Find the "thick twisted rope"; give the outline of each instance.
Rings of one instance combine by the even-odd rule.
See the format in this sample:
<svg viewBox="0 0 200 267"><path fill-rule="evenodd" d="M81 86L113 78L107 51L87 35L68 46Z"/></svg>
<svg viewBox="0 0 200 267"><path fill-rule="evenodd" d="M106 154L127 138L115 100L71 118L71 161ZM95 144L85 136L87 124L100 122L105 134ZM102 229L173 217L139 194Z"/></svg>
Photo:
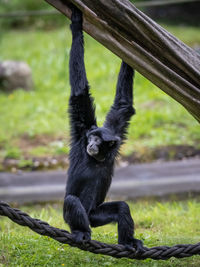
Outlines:
<svg viewBox="0 0 200 267"><path fill-rule="evenodd" d="M115 244L107 244L92 240L83 244L78 244L73 241L72 236L68 231L56 228L51 226L47 223L38 219L31 218L29 215L23 212L18 209L11 208L7 203L0 201L0 215L5 216L9 218L16 223L22 226L26 226L38 234L50 237L61 243L68 244L71 246L77 247L83 250L98 254L108 255L116 258L120 258L124 257L132 259L136 259L141 260L149 258L156 260L165 260L171 257L179 258L188 257L200 254L200 242L194 245L190 244L184 244L176 245L172 247L165 246L161 246L149 248L145 248L145 250L141 255L137 255L134 248L132 251L126 249L124 246Z"/></svg>

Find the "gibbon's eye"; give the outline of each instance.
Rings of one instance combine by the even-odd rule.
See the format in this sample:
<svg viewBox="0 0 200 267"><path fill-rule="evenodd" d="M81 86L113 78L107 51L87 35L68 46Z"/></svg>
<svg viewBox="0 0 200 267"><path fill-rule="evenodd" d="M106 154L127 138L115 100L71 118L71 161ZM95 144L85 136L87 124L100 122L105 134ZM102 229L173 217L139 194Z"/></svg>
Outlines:
<svg viewBox="0 0 200 267"><path fill-rule="evenodd" d="M95 137L95 140L94 141L98 144L100 144L101 143L101 139L99 137Z"/></svg>
<svg viewBox="0 0 200 267"><path fill-rule="evenodd" d="M88 138L88 144L91 142L96 143L96 145L100 145L101 143L101 138L97 136L93 135L90 135Z"/></svg>
<svg viewBox="0 0 200 267"><path fill-rule="evenodd" d="M109 147L112 147L115 143L115 141L110 141L109 143Z"/></svg>

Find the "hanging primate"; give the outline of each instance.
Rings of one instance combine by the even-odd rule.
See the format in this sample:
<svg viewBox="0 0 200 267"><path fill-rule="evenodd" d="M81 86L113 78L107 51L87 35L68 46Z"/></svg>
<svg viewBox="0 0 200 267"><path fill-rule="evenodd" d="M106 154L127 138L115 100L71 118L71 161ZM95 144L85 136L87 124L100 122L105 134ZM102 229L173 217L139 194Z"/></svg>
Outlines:
<svg viewBox="0 0 200 267"><path fill-rule="evenodd" d="M70 162L63 213L65 221L69 224L73 237L76 242L85 242L91 240L91 232L90 227L98 227L113 222L118 222L118 243L125 245L128 249L136 248L137 252L141 252L143 249L142 241L134 238L134 223L128 206L124 201L108 202L104 203L106 195L111 183L115 159L118 154L119 148L125 138L130 119L134 112L134 108L132 107L133 97L132 89L133 83L133 69L124 62L122 62L117 85L115 100L107 116L103 127L98 127L96 121L93 100L90 94L84 63L84 49L82 27L82 12L72 5L71 27L72 35L72 45L70 55L70 61L69 65L70 71L71 94L69 104L69 109L71 125L71 139Z"/></svg>

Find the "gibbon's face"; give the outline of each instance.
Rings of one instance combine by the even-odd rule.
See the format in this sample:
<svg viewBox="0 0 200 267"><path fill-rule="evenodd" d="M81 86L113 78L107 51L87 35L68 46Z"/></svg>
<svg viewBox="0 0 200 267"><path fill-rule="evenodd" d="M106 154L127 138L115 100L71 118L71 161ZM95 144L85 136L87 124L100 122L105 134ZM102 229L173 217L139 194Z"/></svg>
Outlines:
<svg viewBox="0 0 200 267"><path fill-rule="evenodd" d="M116 148L119 143L120 139L120 138L113 135L107 129L102 127L103 128L97 128L94 130L88 132L87 137L87 153L92 157L96 159L97 161L102 162L105 160L107 155L115 148Z"/></svg>

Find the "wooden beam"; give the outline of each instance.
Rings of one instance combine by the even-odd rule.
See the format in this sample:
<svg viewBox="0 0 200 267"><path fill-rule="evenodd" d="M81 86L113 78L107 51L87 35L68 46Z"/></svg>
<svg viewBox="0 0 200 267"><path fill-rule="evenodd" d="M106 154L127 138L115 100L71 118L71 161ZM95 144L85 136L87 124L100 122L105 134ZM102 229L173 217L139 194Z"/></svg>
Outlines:
<svg viewBox="0 0 200 267"><path fill-rule="evenodd" d="M200 56L194 50L187 46L156 23L143 13L127 0L108 0L110 1L101 0L44 0L56 8L69 18L71 17L71 12L69 8L70 3L76 5L83 13L83 29L90 35L130 65L169 95L184 106L200 123Z"/></svg>

